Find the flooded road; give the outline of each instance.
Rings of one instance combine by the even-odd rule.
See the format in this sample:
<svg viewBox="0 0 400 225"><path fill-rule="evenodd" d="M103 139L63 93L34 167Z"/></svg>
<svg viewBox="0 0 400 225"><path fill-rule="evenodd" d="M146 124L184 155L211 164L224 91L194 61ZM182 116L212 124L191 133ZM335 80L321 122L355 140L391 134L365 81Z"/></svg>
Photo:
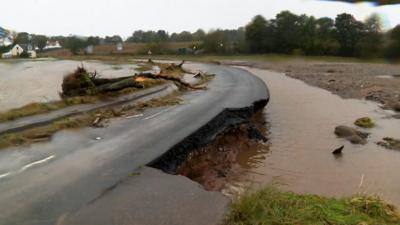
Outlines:
<svg viewBox="0 0 400 225"><path fill-rule="evenodd" d="M13 60L0 62L0 111L4 111L13 108L19 107L34 102L46 102L60 99L59 94L63 77L67 74L71 72L83 63L83 64L88 70L92 72L96 70L98 74L104 77L116 77L133 75L135 72L136 65L132 64L117 65L107 64L95 61L86 61L82 62L78 61L60 60Z"/></svg>
<svg viewBox="0 0 400 225"><path fill-rule="evenodd" d="M311 193L337 197L360 193L378 194L386 200L400 206L400 151L386 150L374 144L384 137L400 138L400 120L389 118L394 112L382 110L373 102L351 99L345 100L322 89L310 86L298 80L288 77L283 74L256 69L247 69L264 80L267 84L271 93L271 100L265 111L267 123L269 142L269 150L267 154L264 150L253 151L251 157L247 156L242 160L238 159L242 167L246 168L246 175L242 177L240 182L233 182L229 188L233 188L243 184L244 180L249 181L256 187L274 184L282 189L303 193ZM337 138L334 133L334 128L339 125L353 126L353 122L358 118L370 116L377 124L376 128L364 130L372 134L366 145L353 145L342 139ZM338 158L330 153L336 148L345 145L343 156Z"/></svg>

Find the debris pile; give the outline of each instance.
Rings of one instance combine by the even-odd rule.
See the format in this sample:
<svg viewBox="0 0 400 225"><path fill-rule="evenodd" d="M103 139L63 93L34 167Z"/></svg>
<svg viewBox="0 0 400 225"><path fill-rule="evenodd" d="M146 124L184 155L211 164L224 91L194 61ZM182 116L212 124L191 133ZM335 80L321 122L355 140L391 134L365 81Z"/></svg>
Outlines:
<svg viewBox="0 0 400 225"><path fill-rule="evenodd" d="M99 78L96 72L92 73L88 72L83 66L77 68L74 72L64 77L62 85L62 97L67 97L87 95L92 95L96 94L109 92L122 90L123 89L132 87L137 88L141 88L145 87L141 83L136 81L133 77L134 76L128 77L115 78L109 79Z"/></svg>
<svg viewBox="0 0 400 225"><path fill-rule="evenodd" d="M108 79L104 78L100 78L96 72L92 73L86 70L83 65L79 67L72 73L64 77L62 85L62 97L67 97L89 95L93 95L119 91L128 88L146 88L145 84L150 82L151 80L156 81L172 81L181 88L190 89L205 89L204 85L193 85L182 80L183 74L192 72L185 71L182 67L184 60L179 64L160 64L161 71L157 74L153 73L142 73L131 76L116 78L112 78ZM204 79L205 75L203 74L196 75L198 79Z"/></svg>

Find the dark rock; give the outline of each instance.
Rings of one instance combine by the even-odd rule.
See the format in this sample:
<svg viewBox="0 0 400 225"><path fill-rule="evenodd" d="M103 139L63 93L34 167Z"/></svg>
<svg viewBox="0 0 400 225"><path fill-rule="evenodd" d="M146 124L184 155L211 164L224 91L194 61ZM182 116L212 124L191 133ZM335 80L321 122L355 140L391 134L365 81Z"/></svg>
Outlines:
<svg viewBox="0 0 400 225"><path fill-rule="evenodd" d="M334 150L334 151L331 153L335 155L342 154L343 148L344 150L344 145L342 145L342 146Z"/></svg>
<svg viewBox="0 0 400 225"><path fill-rule="evenodd" d="M344 138L354 144L366 144L367 142L366 138L367 139L369 135L368 133L359 131L357 129L345 126L337 126L335 129L335 134L340 138Z"/></svg>
<svg viewBox="0 0 400 225"><path fill-rule="evenodd" d="M395 150L400 150L400 141L399 139L389 138L391 137L386 137L381 141L377 142L376 144L385 148Z"/></svg>
<svg viewBox="0 0 400 225"><path fill-rule="evenodd" d="M262 133L261 131L257 129L254 125L249 124L248 128L247 129L248 137L249 139L260 140L263 142L267 142L268 140Z"/></svg>
<svg viewBox="0 0 400 225"><path fill-rule="evenodd" d="M400 102L396 103L393 105L393 109L398 112L400 112L400 103L398 103Z"/></svg>

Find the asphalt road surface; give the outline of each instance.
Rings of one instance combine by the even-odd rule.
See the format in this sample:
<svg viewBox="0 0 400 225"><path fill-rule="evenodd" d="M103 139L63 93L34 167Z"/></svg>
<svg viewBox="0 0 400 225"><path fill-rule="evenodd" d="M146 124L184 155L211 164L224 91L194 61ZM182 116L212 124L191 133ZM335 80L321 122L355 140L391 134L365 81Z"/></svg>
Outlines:
<svg viewBox="0 0 400 225"><path fill-rule="evenodd" d="M0 150L0 224L14 225L35 224L80 224L80 218L87 218L99 209L103 217L107 211L110 215L105 218L112 218L107 223L103 220L104 224L200 224L213 223L198 217L180 214L179 212L200 212L213 218L221 218L221 210L226 206L227 200L221 196L216 198L216 193L206 192L193 182L183 177L172 177L150 168L141 168L146 164L160 156L189 135L208 122L226 108L241 108L250 106L253 102L269 98L265 83L258 78L243 70L224 66L199 64L191 65L217 75L209 85L209 90L190 92L184 96L185 104L169 107L150 109L135 117L115 119L108 127L100 129L87 128L76 131L62 131L56 134L51 142L24 147ZM128 193L132 192L132 201L137 204L126 206L131 209L141 206L142 211L137 210L137 214L130 214L125 210L125 217L115 210L118 205L111 196L118 196L119 190L126 201L130 197ZM162 196L174 196L175 205L171 203L168 207L176 206L176 210L156 212L161 208L163 201ZM189 201L182 192L185 187L193 191L192 196L203 196ZM98 220L86 221L84 225L99 224ZM151 199L159 199L158 204L148 204ZM175 189L169 179L181 179L181 182L174 182ZM109 203L114 210L108 210L103 206ZM176 222L161 220L170 216ZM157 197L139 197L153 194L157 192ZM192 205L191 210L179 204ZM185 218L193 218L192 222L185 222ZM101 206L92 208L97 202ZM159 184L152 177L158 177ZM170 214L164 216L162 212Z"/></svg>

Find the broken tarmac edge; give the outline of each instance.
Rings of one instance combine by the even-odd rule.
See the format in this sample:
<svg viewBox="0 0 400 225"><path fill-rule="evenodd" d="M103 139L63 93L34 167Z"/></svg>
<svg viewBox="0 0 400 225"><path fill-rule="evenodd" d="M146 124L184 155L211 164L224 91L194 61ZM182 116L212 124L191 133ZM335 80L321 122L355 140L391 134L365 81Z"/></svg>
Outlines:
<svg viewBox="0 0 400 225"><path fill-rule="evenodd" d="M219 135L231 127L239 124L248 123L253 115L264 108L269 103L269 93L267 98L253 102L250 106L242 108L227 108L220 113L212 120L177 144L163 155L143 167L136 170L129 176L119 182L109 189L90 204L73 214L60 218L57 224L62 225L107 225L111 224L128 225L152 225L165 224L188 225L216 225L223 224L229 209L230 199L219 192L207 191L198 183L186 177L175 174L177 168L186 158L194 148L204 146L212 142Z"/></svg>

